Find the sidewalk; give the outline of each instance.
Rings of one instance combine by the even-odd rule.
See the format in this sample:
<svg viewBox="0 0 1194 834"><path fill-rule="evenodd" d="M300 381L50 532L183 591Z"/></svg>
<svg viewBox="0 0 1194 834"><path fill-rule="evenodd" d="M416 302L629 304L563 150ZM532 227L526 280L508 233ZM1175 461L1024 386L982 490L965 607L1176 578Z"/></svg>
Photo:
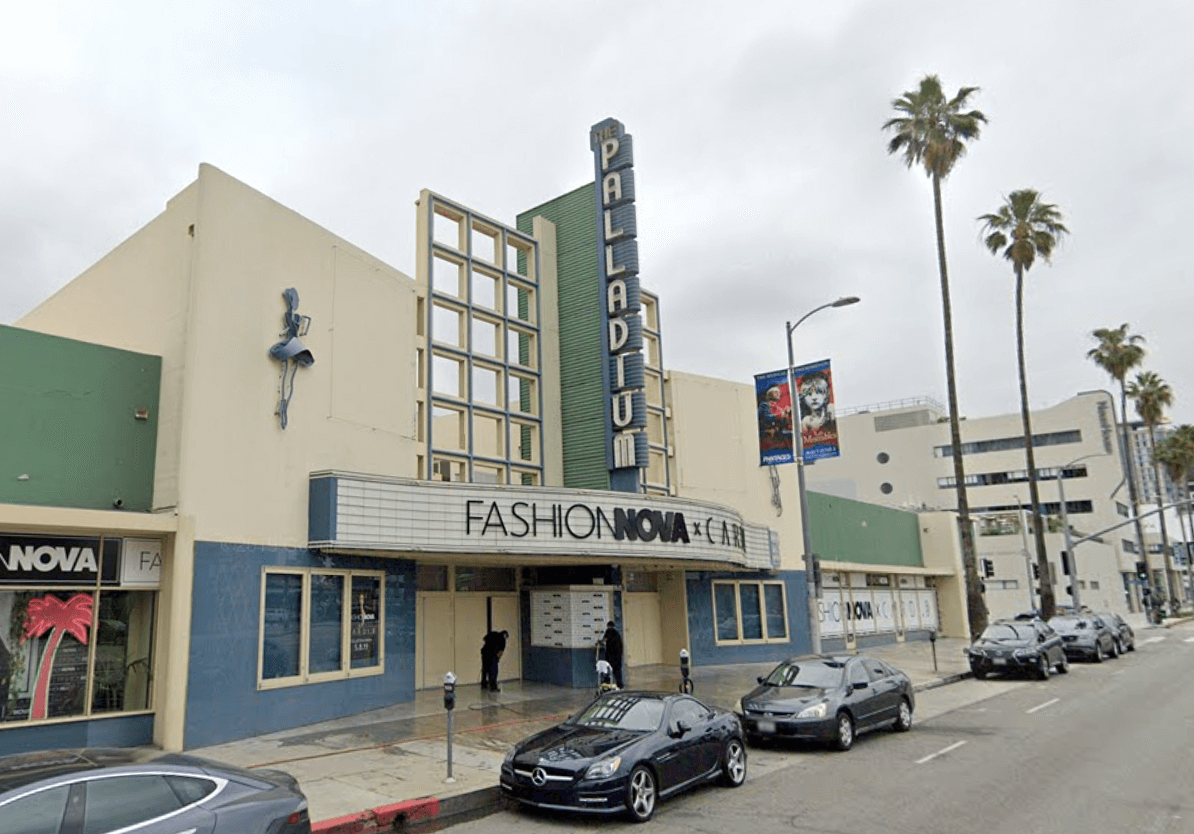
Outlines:
<svg viewBox="0 0 1194 834"><path fill-rule="evenodd" d="M499 766L512 743L555 724L591 700L592 691L518 681L503 683L501 693L483 693L477 685L459 686L453 718L453 781L447 780L447 719L439 690L418 691L414 702L258 737L186 752L239 766L276 768L296 776L308 798L313 829L320 834L365 834L376 831L418 831L478 818L500 809ZM935 642L913 642L867 648L864 653L884 660L908 674L918 691L956 681L969 675L962 639L944 638ZM694 695L707 703L736 711L739 698L776 664L769 662L694 668ZM632 667L628 675L631 688L676 691L680 678L677 666Z"/></svg>

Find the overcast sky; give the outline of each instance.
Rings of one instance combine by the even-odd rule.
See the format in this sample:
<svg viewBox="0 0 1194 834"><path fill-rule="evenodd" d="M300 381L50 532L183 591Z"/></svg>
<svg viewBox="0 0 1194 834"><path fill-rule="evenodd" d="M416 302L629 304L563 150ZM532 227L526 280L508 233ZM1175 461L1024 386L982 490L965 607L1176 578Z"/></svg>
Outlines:
<svg viewBox="0 0 1194 834"><path fill-rule="evenodd" d="M148 221L209 162L413 276L416 196L424 186L512 225L517 213L592 180L589 126L612 115L634 136L640 257L643 285L661 295L664 362L669 368L742 381L785 364L784 322L842 295L859 295L861 305L817 313L794 336L797 362L832 359L839 408L927 395L945 402L943 335L929 181L886 153L885 122L893 99L935 72L951 95L961 85L981 87L973 102L990 121L943 188L961 412L979 417L1018 410L1012 271L981 247L976 216L997 209L1005 193L1029 186L1060 207L1072 232L1052 260L1030 270L1025 304L1031 402L1037 408L1110 383L1085 357L1092 329L1125 323L1148 340L1146 365L1173 386L1175 421L1194 422L1194 353L1188 237L1194 216L1192 2L1064 2L658 2L527 0L480 2L85 2L7 3L0 43L0 321L10 325Z"/></svg>

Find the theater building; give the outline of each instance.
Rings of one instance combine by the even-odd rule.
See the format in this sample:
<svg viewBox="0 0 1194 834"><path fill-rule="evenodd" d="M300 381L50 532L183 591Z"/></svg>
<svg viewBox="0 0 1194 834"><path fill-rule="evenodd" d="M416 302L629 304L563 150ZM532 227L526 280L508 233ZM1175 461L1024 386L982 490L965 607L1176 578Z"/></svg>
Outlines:
<svg viewBox="0 0 1194 834"><path fill-rule="evenodd" d="M8 678L10 715L0 720L0 752L66 743L158 744L168 749L194 748L406 702L453 671L462 684L479 682L481 638L491 628L510 632L500 678L586 687L594 683L594 646L609 619L624 631L631 681L635 666L675 662L682 647L701 665L777 659L810 648L809 619L795 475L758 466L753 386L666 370L660 300L639 285L629 137L605 122L594 131L594 182L504 222L427 190L418 195L416 273L410 277L209 165L147 225L0 336L50 354L76 352L93 363L62 390L124 392L110 404L112 432L93 436L84 484L42 484L50 459L71 466L47 435L43 457L25 462L29 478L0 486L0 637L27 631L31 617L3 609L40 599L47 625L35 639L20 637L24 665ZM954 515L901 513L848 500L826 499L813 535L830 568L818 616L830 648L965 629ZM52 704L73 663L78 709L33 716L47 644L58 640L46 683ZM33 373L22 390L49 394L49 384ZM119 690L119 726L105 711Z"/></svg>

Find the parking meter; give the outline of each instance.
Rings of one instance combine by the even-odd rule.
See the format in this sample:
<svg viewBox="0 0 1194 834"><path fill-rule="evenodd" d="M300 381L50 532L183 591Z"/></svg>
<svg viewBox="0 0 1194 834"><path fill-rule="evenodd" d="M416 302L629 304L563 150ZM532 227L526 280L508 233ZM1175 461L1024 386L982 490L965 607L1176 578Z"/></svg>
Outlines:
<svg viewBox="0 0 1194 834"><path fill-rule="evenodd" d="M681 649L679 653L680 667L682 679L680 685L680 691L686 693L691 693L693 689L693 685L690 676L690 656L687 649Z"/></svg>
<svg viewBox="0 0 1194 834"><path fill-rule="evenodd" d="M936 650L937 632L933 630L929 632L929 639L931 644L932 650L933 664L934 672L938 672L938 664Z"/></svg>
<svg viewBox="0 0 1194 834"><path fill-rule="evenodd" d="M456 677L453 672L449 671L445 676L443 685L444 695L444 706L446 710L450 711L454 710L456 697L455 693Z"/></svg>

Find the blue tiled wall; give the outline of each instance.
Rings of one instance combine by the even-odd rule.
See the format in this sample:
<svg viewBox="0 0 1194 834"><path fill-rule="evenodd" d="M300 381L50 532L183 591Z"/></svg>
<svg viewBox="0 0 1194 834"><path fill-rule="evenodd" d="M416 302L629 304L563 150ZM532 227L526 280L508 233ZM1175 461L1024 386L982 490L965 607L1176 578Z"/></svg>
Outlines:
<svg viewBox="0 0 1194 834"><path fill-rule="evenodd" d="M308 550L196 541L191 641L184 745L190 749L295 727L413 700L415 689L416 574L414 561L322 554ZM385 673L381 675L258 691L257 675L262 567L315 567L385 571Z"/></svg>
<svg viewBox="0 0 1194 834"><path fill-rule="evenodd" d="M694 666L700 666L776 660L811 651L811 641L808 629L807 589L804 572L784 572L753 575L741 573L690 572L686 576L690 649ZM788 612L789 641L784 643L718 646L715 642L712 584L715 579L746 581L755 578L767 581L781 580L785 583Z"/></svg>
<svg viewBox="0 0 1194 834"><path fill-rule="evenodd" d="M0 756L57 748L104 747L129 747L153 744L153 715L132 715L126 716L59 723L28 727L9 727L0 732Z"/></svg>

